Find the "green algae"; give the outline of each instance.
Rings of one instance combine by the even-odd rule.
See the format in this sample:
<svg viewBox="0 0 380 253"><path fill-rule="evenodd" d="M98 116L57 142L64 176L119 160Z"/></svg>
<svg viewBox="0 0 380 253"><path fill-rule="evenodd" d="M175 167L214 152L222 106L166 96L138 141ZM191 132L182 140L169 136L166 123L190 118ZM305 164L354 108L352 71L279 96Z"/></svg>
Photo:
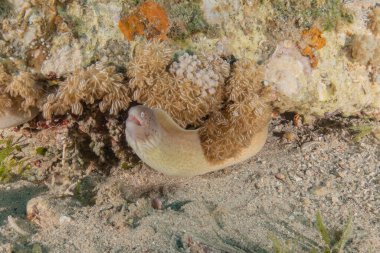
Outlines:
<svg viewBox="0 0 380 253"><path fill-rule="evenodd" d="M21 159L14 155L21 151L21 147L18 145L17 141L14 141L13 138L8 138L0 141L0 145L3 146L0 150L0 182L4 183L11 181L14 177L22 174L25 170L30 167Z"/></svg>
<svg viewBox="0 0 380 253"><path fill-rule="evenodd" d="M341 230L337 231L332 231L326 227L325 223L320 212L318 210L316 217L315 225L321 237L324 244L322 247L308 249L304 252L315 253L343 253L344 248L348 241L353 231L353 218L349 216L349 218ZM284 242L274 235L270 234L269 238L272 242L273 253L290 253L297 252L295 249L297 242L288 241Z"/></svg>
<svg viewBox="0 0 380 253"><path fill-rule="evenodd" d="M342 1L338 0L319 0L321 1L313 0L304 1L292 0L269 0L269 2L272 6L276 19L287 21L293 21L299 26L304 28L308 28L318 23L320 24L325 31L329 31L335 29L338 24L342 22L345 23L350 23L353 21L353 17L343 5Z"/></svg>

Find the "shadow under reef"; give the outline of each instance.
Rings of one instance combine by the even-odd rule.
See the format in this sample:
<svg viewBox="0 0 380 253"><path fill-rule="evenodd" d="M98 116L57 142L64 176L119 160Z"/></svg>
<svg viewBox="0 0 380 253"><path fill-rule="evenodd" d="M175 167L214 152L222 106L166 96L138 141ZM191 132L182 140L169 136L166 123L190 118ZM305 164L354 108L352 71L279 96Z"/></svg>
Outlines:
<svg viewBox="0 0 380 253"><path fill-rule="evenodd" d="M0 226L4 225L6 220L9 215L15 217L26 218L26 206L28 201L33 198L48 190L47 187L29 184L19 188L13 189L9 189L5 187L0 187Z"/></svg>

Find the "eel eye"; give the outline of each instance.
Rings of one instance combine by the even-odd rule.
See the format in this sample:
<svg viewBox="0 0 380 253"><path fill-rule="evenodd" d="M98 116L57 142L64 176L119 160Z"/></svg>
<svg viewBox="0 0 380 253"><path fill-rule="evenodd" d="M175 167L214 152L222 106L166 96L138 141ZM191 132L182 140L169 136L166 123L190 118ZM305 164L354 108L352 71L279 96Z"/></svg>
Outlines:
<svg viewBox="0 0 380 253"><path fill-rule="evenodd" d="M145 117L145 113L143 112L141 112L140 117L143 118Z"/></svg>

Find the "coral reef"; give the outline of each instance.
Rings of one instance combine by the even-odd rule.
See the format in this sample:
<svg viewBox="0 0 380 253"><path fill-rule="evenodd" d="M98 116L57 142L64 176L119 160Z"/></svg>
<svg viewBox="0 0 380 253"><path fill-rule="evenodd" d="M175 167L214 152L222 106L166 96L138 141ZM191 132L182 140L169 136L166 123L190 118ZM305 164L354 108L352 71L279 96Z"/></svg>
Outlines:
<svg viewBox="0 0 380 253"><path fill-rule="evenodd" d="M208 0L202 2L202 7L206 20L211 24L222 24L226 22L229 18L229 14L230 15L234 13L237 13L241 7L241 5L240 1L232 0L234 1L223 0L219 1L215 0Z"/></svg>
<svg viewBox="0 0 380 253"><path fill-rule="evenodd" d="M45 118L49 119L54 115L63 115L70 111L74 114L81 115L83 111L83 103L92 104L100 100L99 106L100 112L106 112L108 109L110 114L115 115L128 107L130 101L127 87L123 82L123 75L115 73L115 67L107 67L100 64L94 64L83 70L81 69L76 71L63 82L61 84L56 94L49 95L46 102L43 107L43 114Z"/></svg>
<svg viewBox="0 0 380 253"><path fill-rule="evenodd" d="M304 27L310 27L318 22L322 26L324 30L331 30L335 28L341 23L348 22L352 22L353 18L350 12L344 5L341 0L334 0L308 1L286 0L285 1L279 0L269 0L274 10L274 18L278 20L277 22L290 23L296 23Z"/></svg>
<svg viewBox="0 0 380 253"><path fill-rule="evenodd" d="M219 111L214 111L205 123L200 129L201 144L207 158L212 162L220 162L234 156L244 148L249 146L254 135L260 130L266 127L271 117L272 108L269 102L274 99L271 89L263 86L264 77L262 68L255 64L252 60L243 59L236 62L233 66L232 72L225 88L225 93L227 97L224 108Z"/></svg>
<svg viewBox="0 0 380 253"><path fill-rule="evenodd" d="M306 72L307 69L300 57L288 57L290 64L286 63L284 56L279 55L277 50L272 56L267 65L266 78L278 90L278 99L274 103L280 112L291 111L297 112L303 116L304 121L311 123L315 119L324 116L329 113L340 113L346 116L351 115L365 115L375 118L379 118L380 114L380 87L374 84L375 77L371 77L376 68L372 65L372 70L368 69L366 65L371 63L372 59L369 55L364 62L362 59L363 64L353 63L344 55L340 54L332 44L328 43L320 52L320 56L323 60L318 65L318 67ZM336 41L336 37L330 34L327 40L331 39ZM363 52L368 55L367 51ZM289 82L283 81L288 79Z"/></svg>
<svg viewBox="0 0 380 253"><path fill-rule="evenodd" d="M358 35L354 36L354 37L351 44L352 55L353 59L361 64L365 65L370 64L375 66L379 66L380 60L379 61L380 55L380 39L378 39L372 35L368 35L364 34L365 35Z"/></svg>
<svg viewBox="0 0 380 253"><path fill-rule="evenodd" d="M11 68L1 60L0 69L0 102L3 122L10 122L10 115L16 116L12 125L25 122L38 113L37 109L43 101L43 88L57 88L43 107L43 114L48 120L39 119L29 123L31 129L46 132L51 127L60 129L50 134L61 136L61 129L69 129L63 136L72 144L53 148L73 157L60 166L54 165L54 171L69 167L73 169L83 166L81 152L91 152L91 159L102 162L113 159L128 160L130 153L125 152L126 144L122 135L124 110L129 106L131 101L167 111L182 127L201 128L204 149L211 161L217 161L232 156L248 143L252 134L266 122L269 113L270 87L277 91L277 100L272 103L280 112L295 111L305 120L341 112L344 116L363 115L380 118L380 75L379 8L374 0L364 1L298 1L294 0L246 1L188 1L166 0L148 1L116 0L112 1L92 0L87 3L80 1L30 1L6 0L0 7L0 56L13 64ZM55 119L54 115L64 115Z"/></svg>
<svg viewBox="0 0 380 253"><path fill-rule="evenodd" d="M296 101L299 96L301 89L307 85L307 80L311 73L311 66L308 59L304 56L302 56L296 45L290 41L285 41L280 43L279 43L275 51L268 62L265 67L265 80L273 85L279 93L292 98Z"/></svg>
<svg viewBox="0 0 380 253"><path fill-rule="evenodd" d="M315 50L318 50L324 47L326 43L326 38L322 37L322 33L318 28L314 27L310 29L306 29L302 31L301 40L299 44L302 50L302 55L309 57L311 64L313 68L317 67L318 63L318 62L317 58L315 54Z"/></svg>
<svg viewBox="0 0 380 253"><path fill-rule="evenodd" d="M372 32L376 35L380 35L380 6L376 6L378 7L374 7L370 15L370 28Z"/></svg>
<svg viewBox="0 0 380 253"><path fill-rule="evenodd" d="M2 0L1 4L0 5L0 18L4 15L5 15L11 10L11 6L9 2L6 0Z"/></svg>
<svg viewBox="0 0 380 253"><path fill-rule="evenodd" d="M365 115L378 119L380 115L379 98L379 87L376 83L379 71L377 65L378 39L366 28L370 28L372 22L366 22L367 17L366 13L372 9L374 3L364 2L342 4L347 12L355 14L352 24L339 22L334 26L336 30L328 32L323 32L323 38L321 32L315 28L324 23L315 19L310 29L304 29L299 38L297 34L297 26L288 28L282 27L284 33L274 34L273 38L280 39L284 37L297 43L301 53L309 58L312 69L305 64L305 60L301 57L297 49L292 46L292 50L286 48L284 43L278 43L275 51L266 64L266 79L278 92L278 100L273 103L281 112L288 111L295 111L301 114L306 122L310 123L316 118L333 113L340 113L344 115ZM332 3L323 2L321 6ZM290 19L283 23L289 25ZM316 56L316 50L318 50L318 63ZM278 33L280 30L273 29Z"/></svg>
<svg viewBox="0 0 380 253"><path fill-rule="evenodd" d="M1 117L0 120L0 128L5 128L18 125L28 121L36 116L38 111L37 108L42 106L44 99L44 93L42 88L36 81L34 77L31 73L24 71L20 71L13 73L7 69L6 64L0 63L0 107L1 105L0 112Z"/></svg>
<svg viewBox="0 0 380 253"><path fill-rule="evenodd" d="M219 85L212 87L214 94L210 95L202 96L202 93L209 84L203 81L206 80L210 81L211 77L205 73L212 73L213 78L218 78L218 84L223 84L229 73L229 64L219 57L203 57L198 62L196 58L192 60L188 57L184 55L179 62L174 62L171 67L173 74L167 71L167 67L171 64L173 51L166 43L161 43L157 41L145 42L137 46L134 57L129 64L127 72L129 77L131 78L129 86L133 93L132 99L151 108L159 108L164 110L180 125L184 127L188 125L198 126L202 121L202 118L206 116L211 112L219 110L222 100L222 87ZM182 66L188 59L190 64L194 64L195 67L187 68L185 77ZM191 81L197 79L196 84ZM205 68L202 72L201 66Z"/></svg>
<svg viewBox="0 0 380 253"><path fill-rule="evenodd" d="M12 0L13 12L18 15L8 15L0 25L0 49L4 48L8 51L2 50L1 54L5 53L3 57L17 57L25 60L28 66L37 72L41 71L43 75L48 76L64 77L81 67L86 67L95 61L99 61L102 56L100 51L104 50L112 41L123 42L123 37L117 26L123 6L122 1L113 1L105 3L103 0L95 0L88 4L84 5L76 1L66 1L64 4L59 1L49 1L47 2L39 0L22 3ZM109 56L107 60L107 64L113 61L114 57ZM114 58L120 58L119 55Z"/></svg>
<svg viewBox="0 0 380 253"><path fill-rule="evenodd" d="M33 43L38 42L39 45L42 39L44 40L53 34L55 30L54 18L57 14L56 1L50 1L45 3L44 1L28 1L24 2L10 1L10 3L13 8L13 13L16 13L17 15L12 14L8 12L10 18L5 19L1 24L1 37L9 46L17 47L17 50L12 50L12 57L16 57L23 58L33 47Z"/></svg>
<svg viewBox="0 0 380 253"><path fill-rule="evenodd" d="M208 56L206 64L202 64L202 63L195 54L190 56L187 52L178 58L178 61L174 62L170 67L169 71L179 79L182 81L190 81L195 84L201 87L202 90L201 95L204 97L215 94L217 87L221 84L219 80L223 80L229 72L229 67L227 63L224 63L221 67L225 69L221 69L222 73L215 72L212 68L214 67L214 61L220 61L220 59L212 56Z"/></svg>
<svg viewBox="0 0 380 253"><path fill-rule="evenodd" d="M145 1L144 3L140 4L136 11L127 17L122 17L119 22L119 27L121 31L128 40L131 41L134 39L135 35L145 35L149 38L156 37L160 39L166 39L169 28L169 20L165 11L161 6L153 1Z"/></svg>
<svg viewBox="0 0 380 253"><path fill-rule="evenodd" d="M42 104L43 98L43 94L42 87L38 86L34 78L31 73L27 72L21 72L14 76L12 80L5 89L5 92L9 94L12 98L21 98L22 102L21 106L25 112L26 111L33 107L36 107Z"/></svg>
<svg viewBox="0 0 380 253"><path fill-rule="evenodd" d="M65 45L61 47L55 47L50 51L51 57L48 57L41 65L41 73L47 76L54 76L58 78L65 76L70 73L76 70L81 68L82 60L81 52L78 43L73 45Z"/></svg>
<svg viewBox="0 0 380 253"><path fill-rule="evenodd" d="M122 34L118 28L118 23L122 11L126 1L119 0L113 1L93 0L88 4L83 4L77 1L70 1L61 6L59 16L61 18L63 26L70 31L73 42L65 42L66 45L79 45L82 58L82 67L86 67L95 62L100 60L98 55L101 50L105 49L112 41L121 43L124 39ZM69 41L66 39L68 32L63 32L57 37L57 41L53 44L59 43L59 40ZM113 62L113 57L109 57L106 63L109 64Z"/></svg>
<svg viewBox="0 0 380 253"><path fill-rule="evenodd" d="M185 39L194 34L200 32L207 32L211 28L204 18L199 3L195 1L184 1L174 2L170 0L164 1L164 5L168 11L170 22L170 29L167 37L173 38L175 40L181 40Z"/></svg>

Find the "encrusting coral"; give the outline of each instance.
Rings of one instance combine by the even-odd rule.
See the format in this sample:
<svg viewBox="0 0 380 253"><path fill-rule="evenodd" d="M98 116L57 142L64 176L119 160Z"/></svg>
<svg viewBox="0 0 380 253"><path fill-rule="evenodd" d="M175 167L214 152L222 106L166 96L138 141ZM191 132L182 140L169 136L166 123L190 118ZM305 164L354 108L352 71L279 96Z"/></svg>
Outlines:
<svg viewBox="0 0 380 253"><path fill-rule="evenodd" d="M305 56L303 56L297 47L293 42L289 41L284 41L278 44L275 51L268 61L265 67L265 80L271 84L273 84L277 91L279 91L279 94L283 95L287 97L291 97L295 100L303 87L307 85L307 77L311 74L312 70L311 65L309 59Z"/></svg>
<svg viewBox="0 0 380 253"><path fill-rule="evenodd" d="M119 27L123 34L129 41L133 40L136 35L146 35L148 39L156 37L160 39L166 39L169 28L169 20L165 11L160 5L152 1L147 1L139 5L138 9L133 12L132 14L127 17L122 17L119 23Z"/></svg>
<svg viewBox="0 0 380 253"><path fill-rule="evenodd" d="M200 8L199 2L195 1L178 1L164 0L163 4L167 11L170 19L170 29L168 35L171 38L175 40L181 40L185 39L194 34L200 32L206 32L210 29L210 25L206 22L203 14Z"/></svg>
<svg viewBox="0 0 380 253"><path fill-rule="evenodd" d="M216 56L202 57L191 57L185 55L179 58L179 61L171 64L173 51L166 43L155 40L151 42L145 42L137 46L134 57L129 64L127 72L130 79L129 86L133 93L132 100L136 101L149 107L162 109L168 113L177 123L183 127L190 125L199 126L202 122L204 117L214 111L218 111L221 105L223 95L222 86L229 74L230 67L228 63L221 58ZM167 71L168 66L171 72ZM213 80L217 80L217 85ZM211 82L213 87L209 86Z"/></svg>
<svg viewBox="0 0 380 253"><path fill-rule="evenodd" d="M274 98L271 88L263 86L264 77L262 67L259 67L253 60L243 59L238 61L233 65L233 69L224 91L227 97L224 109L213 112L210 117L200 129L201 144L207 158L212 162L220 162L234 156L242 150L250 145L252 139L258 132L267 127L271 116L272 109L270 103Z"/></svg>
<svg viewBox="0 0 380 253"><path fill-rule="evenodd" d="M376 6L372 11L369 17L370 17L370 25L369 25L372 32L376 35L380 35L380 6Z"/></svg>
<svg viewBox="0 0 380 253"><path fill-rule="evenodd" d="M60 84L60 86L56 94L49 95L46 102L43 107L43 114L46 119L51 119L52 115L63 115L70 111L74 114L81 115L84 109L82 103L93 104L99 101L99 108L101 112L106 112L108 109L111 115L116 115L120 110L128 108L130 101L127 87L123 81L123 76L115 72L115 67L109 66L104 66L101 64L94 64L85 69L81 69L76 71Z"/></svg>
<svg viewBox="0 0 380 253"><path fill-rule="evenodd" d="M368 35L367 34L363 35L358 35L354 36L354 37L351 44L352 55L353 59L361 64L365 65L370 64L374 66L378 66L379 65L380 53L380 39L379 39L372 35Z"/></svg>
<svg viewBox="0 0 380 253"><path fill-rule="evenodd" d="M301 46L302 52L301 50L302 55L309 57L311 64L313 68L317 67L318 63L317 56L316 58L315 51L320 49L324 47L326 43L326 38L322 37L322 33L318 28L314 27L312 28L303 30L301 36L301 41L299 45L300 48Z"/></svg>

